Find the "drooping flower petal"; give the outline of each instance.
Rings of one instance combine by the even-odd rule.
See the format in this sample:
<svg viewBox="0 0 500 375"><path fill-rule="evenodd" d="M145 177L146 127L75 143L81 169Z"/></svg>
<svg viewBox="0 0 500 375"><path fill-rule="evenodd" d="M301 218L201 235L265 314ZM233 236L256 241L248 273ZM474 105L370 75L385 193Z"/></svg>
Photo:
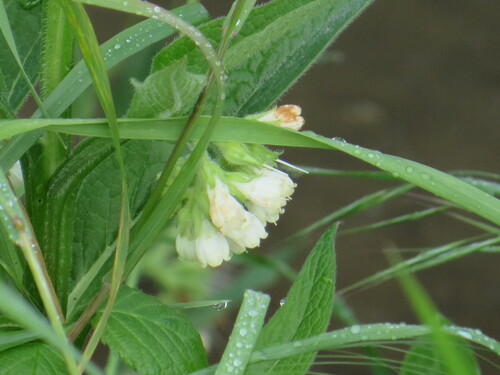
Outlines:
<svg viewBox="0 0 500 375"><path fill-rule="evenodd" d="M192 240L180 234L178 234L176 238L176 250L178 254L180 259L185 260L197 260L196 250L195 245L195 240Z"/></svg>
<svg viewBox="0 0 500 375"><path fill-rule="evenodd" d="M251 202L247 202L246 205L249 211L259 218L263 223L267 222L275 224L278 221L280 214L285 213L283 208L278 209L272 208L267 208Z"/></svg>
<svg viewBox="0 0 500 375"><path fill-rule="evenodd" d="M255 178L248 182L234 182L233 185L251 202L255 204L266 208L278 210L282 207L286 205L287 200L294 191L295 186L293 182L286 173L272 169L264 168L261 172L261 176Z"/></svg>
<svg viewBox="0 0 500 375"><path fill-rule="evenodd" d="M260 240L267 237L267 233L263 224L255 215L249 212L230 194L228 186L217 177L214 188L208 188L208 194L210 205L210 216L213 223L222 234L233 240L239 245L246 248L253 248L259 246Z"/></svg>
<svg viewBox="0 0 500 375"><path fill-rule="evenodd" d="M200 235L195 241L196 254L198 259L203 267L209 266L214 267L221 265L224 260L229 260L231 256L228 242L224 236L207 220L203 220Z"/></svg>

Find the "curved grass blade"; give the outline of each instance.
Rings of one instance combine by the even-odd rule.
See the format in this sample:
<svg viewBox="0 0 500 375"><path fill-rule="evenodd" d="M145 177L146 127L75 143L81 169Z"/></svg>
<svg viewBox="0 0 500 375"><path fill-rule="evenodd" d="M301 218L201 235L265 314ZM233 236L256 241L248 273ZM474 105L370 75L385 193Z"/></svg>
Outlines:
<svg viewBox="0 0 500 375"><path fill-rule="evenodd" d="M336 170L324 168L307 166L297 165L295 166L306 171L310 174L315 175L329 176L348 177L364 178L386 180L399 180L399 178L393 176L385 172L369 171L352 171Z"/></svg>
<svg viewBox="0 0 500 375"><path fill-rule="evenodd" d="M344 235L358 233L362 232L381 228L410 221L419 220L445 211L450 208L446 206L440 207L435 207L414 212L386 220L364 226L346 229L339 232L339 235Z"/></svg>
<svg viewBox="0 0 500 375"><path fill-rule="evenodd" d="M430 328L433 342L436 348L436 352L441 358L445 366L451 374L462 375L478 374L475 367L475 361L471 361L463 352L458 350L456 343L445 330L442 322L443 320L441 316L421 285L420 285L415 277L406 268L398 272L397 275L405 293L410 302L415 313L421 322ZM393 254L391 261L395 262L400 254Z"/></svg>
<svg viewBox="0 0 500 375"><path fill-rule="evenodd" d="M240 375L245 373L247 364L262 327L270 299L268 295L250 290L245 290L244 299L227 345L216 371L214 375L222 375L229 374Z"/></svg>
<svg viewBox="0 0 500 375"><path fill-rule="evenodd" d="M483 241L470 243L470 239L453 242L424 252L410 259L401 262L351 285L339 291L339 293L346 293L355 289L364 287L368 285L377 285L395 276L397 272L406 269L415 272L432 267L475 252L478 252L500 242L500 238L497 237Z"/></svg>
<svg viewBox="0 0 500 375"><path fill-rule="evenodd" d="M0 300L4 301L0 305L0 312L4 315L36 335L63 353L65 357L69 358L73 361L80 356L79 351L74 348L67 340L65 335L61 336L55 331L51 327L43 316L35 311L28 303L2 283L0 283ZM91 375L103 375L101 371L97 369L94 365L89 365L85 370ZM80 374L75 371L70 371L70 374ZM76 363L74 368L76 371Z"/></svg>
<svg viewBox="0 0 500 375"><path fill-rule="evenodd" d="M331 139L321 136L309 131L299 132L247 119L222 120L212 137L212 141L233 141L284 146L307 147L339 150L389 173L393 176L414 184L424 189L488 220L500 226L500 200L456 177L416 162L347 143L344 139ZM172 129L170 125L180 126L181 119L172 119L167 127L167 121L149 120L149 122L140 121L144 124L148 123L150 128L156 128L155 135L164 139L172 137L177 129ZM122 134L126 137L132 135L138 136L139 134L149 139L152 135L146 136L146 129L137 129L137 125L132 122L127 125L129 133L124 129ZM106 131L102 127L97 131L91 132L96 136L106 136ZM200 134L200 130L194 129L192 136L196 139ZM199 124L205 123L206 119L200 118Z"/></svg>
<svg viewBox="0 0 500 375"><path fill-rule="evenodd" d="M29 222L24 211L13 192L2 171L0 171L0 215L3 225L9 236L11 241L21 248L25 259L30 268L45 309L56 334L59 336L60 340L67 340L63 326L64 319L59 302L47 272L43 258L37 241L33 233ZM76 365L72 356L66 351L62 351L71 374L76 373Z"/></svg>
<svg viewBox="0 0 500 375"><path fill-rule="evenodd" d="M275 360L310 352L353 347L363 347L372 343L377 344L381 342L392 342L396 344L403 339L411 339L429 335L430 331L429 327L418 325L395 324L387 323L382 323L378 324L358 325L322 334L305 339L283 344L276 345L253 353L250 359L249 363L257 363L265 361ZM469 341L487 348L496 354L500 356L500 343L477 330L454 326L445 326L444 329L449 334L467 339ZM197 371L190 375L208 375L214 373L215 366Z"/></svg>
<svg viewBox="0 0 500 375"><path fill-rule="evenodd" d="M97 96L108 121L117 160L121 174L121 195L120 216L115 254L108 300L97 325L85 348L79 367L81 371L85 368L97 346L104 331L108 319L111 314L112 308L117 297L123 276L127 255L129 243L130 211L125 168L121 146L116 114L111 89L104 62L92 25L85 10L81 4L72 3L68 0L62 0L62 5L77 40L93 81Z"/></svg>

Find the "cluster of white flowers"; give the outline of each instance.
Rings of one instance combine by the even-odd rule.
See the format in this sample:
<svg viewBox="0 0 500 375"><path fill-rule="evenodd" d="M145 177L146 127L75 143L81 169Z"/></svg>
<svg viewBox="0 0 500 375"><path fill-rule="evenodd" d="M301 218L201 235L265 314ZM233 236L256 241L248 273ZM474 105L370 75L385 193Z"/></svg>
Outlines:
<svg viewBox="0 0 500 375"><path fill-rule="evenodd" d="M176 240L176 249L181 259L199 261L203 267L209 266L215 267L230 259L232 254L239 254L245 251L259 246L261 239L267 238L266 223L276 223L286 204L293 193L296 186L287 174L272 167L280 154L271 151L260 145L249 145L233 143L220 143L213 146L211 151L212 155L207 154L202 160L199 173L177 216L178 234ZM285 106L292 107L294 112L301 120L294 119L303 123L299 106ZM224 168L214 160L214 153L226 163ZM260 121L276 121L276 117L271 119L266 118Z"/></svg>

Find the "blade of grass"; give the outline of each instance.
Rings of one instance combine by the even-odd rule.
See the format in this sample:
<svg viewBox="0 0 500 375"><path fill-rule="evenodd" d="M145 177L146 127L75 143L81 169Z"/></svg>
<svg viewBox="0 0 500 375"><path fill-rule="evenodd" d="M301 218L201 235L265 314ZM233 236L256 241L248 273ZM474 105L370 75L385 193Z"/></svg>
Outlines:
<svg viewBox="0 0 500 375"><path fill-rule="evenodd" d="M459 375L466 375L475 373L474 369L470 367L472 365L462 357L462 353L455 348L454 344L450 339L442 324L443 319L432 302L414 276L409 273L409 268L402 268L397 274L399 280L402 285L403 290L409 300L416 315L421 322L430 328L432 338L437 350L450 374ZM388 253L390 261L393 265L401 264L401 260L398 253Z"/></svg>
<svg viewBox="0 0 500 375"><path fill-rule="evenodd" d="M347 143L343 140L331 139L317 135L311 132L300 132L246 119L234 119L224 123L223 120L214 133L212 139L214 141L233 141L284 146L306 147L332 149L344 152L354 157L362 160L399 178L414 184L424 189L488 220L500 225L500 200L467 183L451 175L412 161ZM139 120L145 127L141 129L137 129L138 122L134 124L134 120L130 120L127 127L124 122L123 129L124 137L129 138L131 134L138 138L146 138L167 139L179 134L179 128L183 123L183 119L172 119L167 121L163 120ZM92 133L93 136L109 136L109 132L95 123ZM192 135L194 140L198 138L203 129L201 125L199 129L195 129ZM201 117L199 122L202 126L208 119ZM90 135L87 128L84 135ZM174 127L166 126L167 122ZM126 127L130 131L127 135ZM150 134L146 135L148 130Z"/></svg>
<svg viewBox="0 0 500 375"><path fill-rule="evenodd" d="M414 187L408 184L388 189L384 189L365 196L339 209L288 237L284 242L288 242L293 241L306 235L313 231L331 223L340 220L345 217L365 210L376 206L382 203L406 193Z"/></svg>
<svg viewBox="0 0 500 375"><path fill-rule="evenodd" d="M180 136L163 172L140 218L145 221L139 221L134 228L140 227L136 232L143 234L138 246L131 248L135 251L140 245L142 250L133 252L127 266L124 277L128 276L156 236L163 227L158 227L156 219L147 215L148 205L153 206L155 198L160 196L167 181L170 172L173 168L183 148L189 137L189 133L201 112L207 92L211 85L212 81L216 82L218 98L212 115L203 133L202 139L196 146L186 164L187 174L183 171L175 183L185 185L177 191L183 191L193 176L197 163L208 144L211 134L215 128L222 113L224 100L223 74L220 61L208 40L193 26L186 23L181 19L161 8L142 1L132 1L124 3L116 1L99 1L95 2L85 2L94 5L98 5L157 19L174 27L194 40L204 54L212 70L207 87L197 104L187 124L183 130L184 136ZM146 232L141 233L141 226L139 225L143 222L156 228L156 233ZM102 287L95 300L101 299L106 292L106 288ZM158 211L159 205L155 210L162 218L169 215L162 211ZM171 202L170 197L164 197L163 201ZM81 318L87 319L91 312L87 310L87 315ZM101 319L107 315L103 313ZM182 179L183 172L186 177Z"/></svg>
<svg viewBox="0 0 500 375"><path fill-rule="evenodd" d="M86 367L101 338L115 301L122 281L127 256L129 241L130 213L127 183L124 161L121 149L117 119L112 96L111 89L104 62L98 42L89 18L81 4L73 3L68 0L63 0L62 5L77 40L93 81L97 96L108 121L117 160L121 173L121 206L116 248L108 300L97 325L86 346L79 364L80 372Z"/></svg>
<svg viewBox="0 0 500 375"><path fill-rule="evenodd" d="M20 247L31 271L47 314L54 329L60 340L65 340L67 343L66 335L63 327L64 317L57 297L47 271L39 246L23 208L16 197L3 173L0 170L0 215L11 241ZM62 352L69 370L71 374L77 374L76 364L73 358L65 348Z"/></svg>
<svg viewBox="0 0 500 375"><path fill-rule="evenodd" d="M431 208L410 213L386 220L367 225L343 230L338 234L345 235L363 232L363 231L367 231L406 222L418 220L424 218L440 213L449 209L446 205L441 207L435 207Z"/></svg>
<svg viewBox="0 0 500 375"><path fill-rule="evenodd" d="M395 324L387 323L380 323L381 324L358 325L360 326L350 327L310 337L305 339L283 344L275 345L259 351L254 351L250 358L249 363L254 363L285 358L309 352L324 350L331 350L340 348L361 347L371 344L376 345L381 342L398 343L396 340L407 339L429 335L430 331L429 327L418 325ZM447 326L442 328L448 333L457 336L465 338L470 341L485 347L492 351L496 354L500 355L500 343L476 330L454 326ZM211 367L191 373L191 375L208 375L214 373L216 366Z"/></svg>
<svg viewBox="0 0 500 375"><path fill-rule="evenodd" d="M393 176L414 184L467 210L495 223L500 225L500 200L486 193L470 184L451 175L413 161L350 144L342 139L331 139L317 135L312 132L299 132L246 119L234 120L230 127L219 126L218 131L214 135L213 140L218 140L217 136L226 140L230 140L251 143L258 143L278 145L334 149L348 154L389 173ZM156 126L158 133L166 132ZM101 137L105 134L100 130Z"/></svg>
<svg viewBox="0 0 500 375"><path fill-rule="evenodd" d="M66 336L61 336L51 327L43 316L35 311L31 306L16 293L11 290L2 283L0 283L0 300L4 302L0 304L0 312L7 317L16 322L21 326L25 328L62 352L64 356L70 358L74 362L80 355L78 351L67 341ZM103 375L101 371L91 364L85 370L91 375ZM77 374L79 373L70 371L70 374Z"/></svg>
<svg viewBox="0 0 500 375"><path fill-rule="evenodd" d="M268 295L250 290L245 290L244 299L227 345L215 374L216 375L224 375L230 373L236 375L244 374L249 359L263 325L266 313L270 300Z"/></svg>
<svg viewBox="0 0 500 375"><path fill-rule="evenodd" d="M369 285L374 286L390 279L403 269L408 269L414 272L438 265L468 254L479 251L492 245L500 242L500 238L497 237L480 242L474 242L477 238L461 240L444 245L424 252L410 259L406 260L401 263L379 272L351 285L339 291L340 295L356 289L365 287Z"/></svg>
<svg viewBox="0 0 500 375"><path fill-rule="evenodd" d="M310 174L315 175L329 176L348 177L367 178L371 179L390 180L399 180L398 178L393 176L389 173L376 171L350 171L336 170L324 168L307 166L298 165L297 167L306 171Z"/></svg>

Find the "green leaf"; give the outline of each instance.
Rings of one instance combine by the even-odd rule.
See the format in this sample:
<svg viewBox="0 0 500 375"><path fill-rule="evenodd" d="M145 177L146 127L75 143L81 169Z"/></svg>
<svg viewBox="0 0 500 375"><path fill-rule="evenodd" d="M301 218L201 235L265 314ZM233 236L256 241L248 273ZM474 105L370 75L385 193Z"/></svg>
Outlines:
<svg viewBox="0 0 500 375"><path fill-rule="evenodd" d="M224 60L224 66L228 75L226 100L224 113L228 115L244 115L262 111L274 102L303 73L341 30L361 11L372 1L366 0L342 0L338 1L324 0L278 0L253 10L237 36L235 36ZM204 73L207 69L194 43L182 37L159 53L153 62L152 73L187 56L189 69L196 73ZM223 20L215 20L199 29L215 44L220 42ZM206 112L211 111L208 105Z"/></svg>
<svg viewBox="0 0 500 375"><path fill-rule="evenodd" d="M22 374L31 375L61 375L68 374L64 361L60 355L56 351L46 344L40 343L30 343L0 352L0 375L18 375Z"/></svg>
<svg viewBox="0 0 500 375"><path fill-rule="evenodd" d="M335 280L335 270L334 237L337 226L333 226L322 236L307 259L286 298L286 302L278 311L263 329L256 345L257 350L277 344L303 339L324 332L328 325L332 311ZM316 353L313 352L275 362L269 362L262 365L250 367L248 372L252 374L293 374L302 375L307 371Z"/></svg>
<svg viewBox="0 0 500 375"><path fill-rule="evenodd" d="M102 339L115 352L131 367L141 375L185 374L207 366L206 355L199 334L189 321L173 310L164 305L156 299L139 291L123 286L120 291Z"/></svg>
<svg viewBox="0 0 500 375"><path fill-rule="evenodd" d="M404 361L399 374L402 375L421 375L424 371L426 375L439 375L447 373L446 368L440 360L440 356L436 353L436 349L430 340L430 337L420 337L415 343L405 357ZM468 362L468 374L473 375L480 375L481 373L472 349L466 340L458 337L449 338L453 341L457 351L460 352L461 357Z"/></svg>
<svg viewBox="0 0 500 375"><path fill-rule="evenodd" d="M101 46L102 53L104 54L106 67L110 69L122 61L156 42L173 34L176 30L156 20L146 20L132 26L116 35ZM92 82L87 68L81 59L44 102L50 114L57 117L66 110ZM16 137L8 142L5 146L0 149L0 166L5 172L31 147L43 132L38 131ZM188 22L196 24L208 18L206 10L199 4L190 4L177 8L172 12ZM38 111L32 117L39 118L42 112Z"/></svg>
<svg viewBox="0 0 500 375"><path fill-rule="evenodd" d="M253 353L250 362L252 363L284 358L294 355L321 350L328 350L346 347L364 347L372 341L376 343L378 341L393 341L397 344L396 340L413 338L429 335L430 331L429 327L418 325L395 324L387 323L382 323L378 324L358 325L330 332L328 332L298 341L275 345ZM445 326L444 329L447 333L464 338L471 342L478 344L487 348L497 355L500 355L500 343L492 338L485 335L478 330L467 328L452 326ZM200 371L196 374L204 374L209 372Z"/></svg>
<svg viewBox="0 0 500 375"><path fill-rule="evenodd" d="M488 220L500 225L500 200L456 177L416 162L347 143L345 140L336 138L332 139L318 135L310 131L299 132L252 120L233 118L222 118L212 137L212 141L231 141L282 146L321 148L340 151L350 155L389 173L394 177L410 182L424 189ZM161 120L122 120L120 126L121 136L126 138L176 140L186 119L179 118ZM71 126L64 127L71 122L52 120L37 120L36 124L29 120L6 120L0 122L0 130L5 127L11 133L17 124L21 129L25 126L31 128L37 128L55 124L54 128L48 128L74 134L109 137L109 132L102 124L102 120L89 121L88 126L81 120L74 121ZM191 136L193 140L199 139L201 133L210 118L201 117ZM82 125L74 125L77 121Z"/></svg>
<svg viewBox="0 0 500 375"><path fill-rule="evenodd" d="M66 162L60 167L51 180L44 208L46 221L42 246L45 250L47 265L57 290L63 295L67 295L72 287L81 283L88 286L94 282L93 293L100 285L103 274L109 270L111 265L105 262L113 253L103 251L115 241L118 228L120 201L120 172L116 163L111 142L105 139L91 139L83 142L76 148ZM130 195L131 216L136 217L149 194L150 190L170 151L171 145L165 142L145 141L129 141L122 144ZM80 293L73 294L69 299L68 318L70 322L92 296L89 291L82 302ZM100 258L102 269L90 271L92 266ZM63 298L62 303L65 307L66 302ZM79 306L74 312L75 305Z"/></svg>
<svg viewBox="0 0 500 375"><path fill-rule="evenodd" d="M198 74L191 73L186 70L186 60L182 60L177 63L156 72L148 76L144 82L140 83L133 81L136 91L126 117L147 118L157 117L162 118L186 115L193 106L198 98L199 93L206 83L206 76Z"/></svg>
<svg viewBox="0 0 500 375"><path fill-rule="evenodd" d="M234 375L240 375L244 374L250 356L261 330L270 300L268 295L250 290L246 290L244 294L244 298L230 337L227 345L216 371L215 375L225 375L230 373Z"/></svg>
<svg viewBox="0 0 500 375"><path fill-rule="evenodd" d="M26 72L31 82L35 82L38 78L40 69L41 9L41 7L36 7L29 10L23 8L21 4L15 0L4 0L6 14L8 18L19 56ZM10 51L7 43L4 37L0 35L0 72L3 77L0 81L0 91L5 94L0 96L1 103L0 108L9 109L13 114L17 111L25 99L30 89L24 78L14 57ZM4 111L0 110L0 114Z"/></svg>

